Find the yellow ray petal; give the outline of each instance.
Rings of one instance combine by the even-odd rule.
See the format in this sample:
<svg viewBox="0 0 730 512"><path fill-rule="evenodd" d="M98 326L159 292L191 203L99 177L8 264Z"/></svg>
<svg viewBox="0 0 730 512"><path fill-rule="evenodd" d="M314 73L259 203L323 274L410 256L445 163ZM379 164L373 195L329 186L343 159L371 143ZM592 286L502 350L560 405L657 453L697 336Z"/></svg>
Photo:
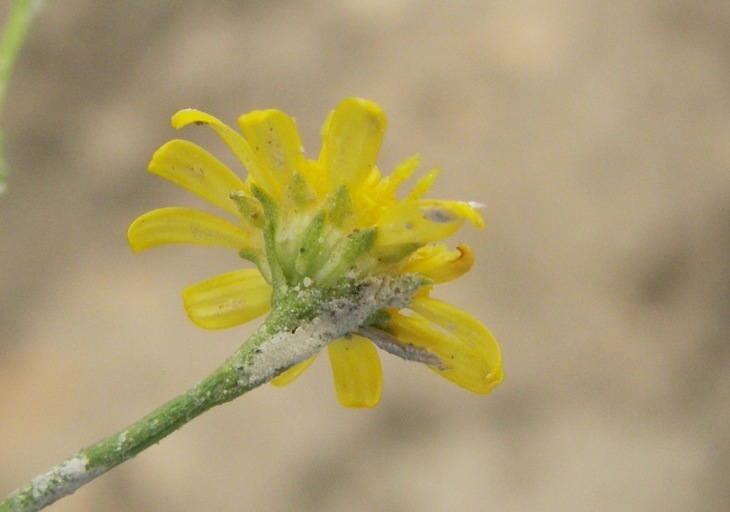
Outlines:
<svg viewBox="0 0 730 512"><path fill-rule="evenodd" d="M415 155L398 165L391 175L388 176L382 181L380 186L383 187L385 196L394 196L395 192L402 182L409 178L418 166L420 162L420 155Z"/></svg>
<svg viewBox="0 0 730 512"><path fill-rule="evenodd" d="M198 326L207 329L222 329L242 324L260 316L270 310L272 289L257 269L243 269L220 275L188 287L183 292L183 300L186 311L190 319Z"/></svg>
<svg viewBox="0 0 730 512"><path fill-rule="evenodd" d="M375 104L358 98L349 98L340 103L331 114L324 126L322 134L323 140L320 161L329 174L330 182L330 190L336 190L343 182L355 190L368 176L371 168L375 165L378 152L385 132L386 120L384 112Z"/></svg>
<svg viewBox="0 0 730 512"><path fill-rule="evenodd" d="M439 168L433 168L425 175L418 181L416 185L410 193L406 196L405 201L417 200L421 198L432 186L440 171Z"/></svg>
<svg viewBox="0 0 730 512"><path fill-rule="evenodd" d="M406 316L393 311L391 320L386 329L397 338L402 341L427 350L439 357L442 362L441 366L429 366L429 368L445 378L464 388L476 393L484 394L488 393L503 380L503 374L501 360L496 362L486 359L481 352L474 349L466 343L430 327L428 321L418 316Z"/></svg>
<svg viewBox="0 0 730 512"><path fill-rule="evenodd" d="M239 215L237 206L230 198L230 192L248 189L243 182L227 167L205 150L193 143L182 140L174 140L165 144L155 152L148 168L152 172L172 182L177 184L217 206L234 215Z"/></svg>
<svg viewBox="0 0 730 512"><path fill-rule="evenodd" d="M277 182L280 192L294 172L303 170L305 158L302 149L302 144L294 120L285 114L277 110L264 110L262 111L253 111L238 118L239 126L261 165L270 170Z"/></svg>
<svg viewBox="0 0 730 512"><path fill-rule="evenodd" d="M431 199L429 200L418 200L420 208L429 219L435 222L448 222L452 219L456 218L469 220L473 225L479 229L483 229L485 225L484 219L478 209L484 206L477 203L457 201L448 201Z"/></svg>
<svg viewBox="0 0 730 512"><path fill-rule="evenodd" d="M137 218L130 226L128 230L128 240L132 249L137 252L161 245L183 243L196 245L230 247L239 251L252 249L251 239L247 233L231 223L217 216L204 212L192 209L177 207L168 207L151 211Z"/></svg>
<svg viewBox="0 0 730 512"><path fill-rule="evenodd" d="M392 203L396 198L395 193L399 186L413 174L421 160L420 155L413 155L412 157L398 165L390 176L386 176L381 182L376 185L373 194L373 201L382 204Z"/></svg>
<svg viewBox="0 0 730 512"><path fill-rule="evenodd" d="M430 279L436 283L443 283L458 278L470 270L474 261L474 254L468 245L458 245L454 251L447 250L446 246L441 245L424 247L414 253L403 268L403 272L409 272L418 273Z"/></svg>
<svg viewBox="0 0 730 512"><path fill-rule="evenodd" d="M172 117L172 125L175 129L179 129L190 124L207 124L215 131L243 164L256 184L271 194L276 190L275 181L269 170L260 165L253 150L246 140L238 133L216 118L206 113L193 109L186 109L178 112Z"/></svg>
<svg viewBox="0 0 730 512"><path fill-rule="evenodd" d="M382 389L382 371L379 356L375 347L370 341L354 334L351 339L341 338L330 343L328 348L336 391L340 403L346 407L374 407L379 401Z"/></svg>
<svg viewBox="0 0 730 512"><path fill-rule="evenodd" d="M420 202L402 202L384 211L377 222L378 234L376 245L381 246L415 243L423 245L446 238L458 230L463 223L463 217L460 213L449 208L449 202L445 202L437 207L432 206L422 207Z"/></svg>
<svg viewBox="0 0 730 512"><path fill-rule="evenodd" d="M308 369L315 360L318 355L315 355L306 360L291 367L270 381L271 384L278 387L284 386L289 384L299 377L306 369Z"/></svg>
<svg viewBox="0 0 730 512"><path fill-rule="evenodd" d="M478 320L464 311L446 302L426 296L414 298L410 306L413 310L428 320L467 344L480 353L490 366L496 366L501 364L501 355L499 345L490 331Z"/></svg>

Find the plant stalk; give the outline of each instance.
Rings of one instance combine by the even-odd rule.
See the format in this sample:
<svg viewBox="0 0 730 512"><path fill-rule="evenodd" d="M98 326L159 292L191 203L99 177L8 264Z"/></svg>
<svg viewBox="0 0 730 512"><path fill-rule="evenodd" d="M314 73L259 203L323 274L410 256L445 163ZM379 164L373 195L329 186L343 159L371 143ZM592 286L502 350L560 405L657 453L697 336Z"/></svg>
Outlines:
<svg viewBox="0 0 730 512"><path fill-rule="evenodd" d="M8 85L13 68L24 42L33 18L45 2L41 0L16 0L9 8L7 20L0 35L0 114L3 112ZM0 194L4 191L7 172L3 148L3 133L0 129Z"/></svg>
<svg viewBox="0 0 730 512"><path fill-rule="evenodd" d="M247 355L254 347L269 337L265 323L235 354L205 379L190 389L126 428L82 450L70 458L54 467L0 501L0 512L29 512L39 510L72 493L87 483L133 457L150 446L158 442L190 421L213 407L227 402L264 383L242 378L241 368L245 366Z"/></svg>
<svg viewBox="0 0 730 512"><path fill-rule="evenodd" d="M423 278L413 273L399 276L368 277L358 282L345 281L339 289L331 288L325 293L318 289L292 290L284 287L278 295L277 305L256 332L222 365L200 383L121 431L82 450L72 457L35 478L0 502L0 512L28 512L37 511L72 493L87 483L133 457L213 407L227 402L269 381L292 366L313 356L333 340L359 329L375 313L386 308L406 306L424 283Z"/></svg>

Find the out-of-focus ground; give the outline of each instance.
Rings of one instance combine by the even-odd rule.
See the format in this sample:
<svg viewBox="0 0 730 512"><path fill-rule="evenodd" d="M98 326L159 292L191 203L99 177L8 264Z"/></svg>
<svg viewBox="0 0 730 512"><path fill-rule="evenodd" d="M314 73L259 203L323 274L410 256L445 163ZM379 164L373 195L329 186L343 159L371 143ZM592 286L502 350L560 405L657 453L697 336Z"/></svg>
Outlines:
<svg viewBox="0 0 730 512"><path fill-rule="evenodd" d="M730 501L730 4L724 0L422 2L418 1L240 2L56 0L37 19L13 79L3 120L11 174L7 193L0 198L0 496L82 448L128 424L204 377L242 342L254 326L213 333L195 328L185 317L179 294L183 287L240 265L230 250L172 247L133 256L126 243L126 227L136 216L157 206L202 204L182 190L144 171L155 148L176 135L167 121L178 108L197 107L234 124L239 113L273 106L296 116L309 156L318 154L320 122L340 99L354 94L376 100L389 113L389 127L379 163L384 173L415 152L423 154L423 171L436 164L444 169L432 195L486 203L487 232L467 228L451 241L472 243L478 260L470 275L438 293L484 320L501 342L507 378L490 397L471 395L418 366L384 355L385 387L381 404L373 410L343 410L336 401L326 357L287 389L263 388L202 416L163 442L55 505L55 511L477 511L719 511ZM209 146L230 163L230 156L202 127L181 134Z"/></svg>

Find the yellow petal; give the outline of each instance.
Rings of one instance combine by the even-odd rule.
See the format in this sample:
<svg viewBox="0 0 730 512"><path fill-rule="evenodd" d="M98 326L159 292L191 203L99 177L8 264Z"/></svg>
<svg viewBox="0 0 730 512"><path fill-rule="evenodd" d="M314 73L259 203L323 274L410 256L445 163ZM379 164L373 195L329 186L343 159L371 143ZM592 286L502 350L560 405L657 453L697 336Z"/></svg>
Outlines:
<svg viewBox="0 0 730 512"><path fill-rule="evenodd" d="M295 171L301 171L304 167L304 155L302 149L302 144L294 120L285 114L277 110L252 111L238 118L239 125L245 137L255 154L260 164L271 171L278 184L279 192L285 185Z"/></svg>
<svg viewBox="0 0 730 512"><path fill-rule="evenodd" d="M254 182L270 194L274 192L276 188L275 181L269 170L260 165L253 150L246 140L238 133L216 118L206 113L193 109L187 109L177 112L172 119L172 124L175 129L179 129L190 124L207 124L216 132L247 169Z"/></svg>
<svg viewBox="0 0 730 512"><path fill-rule="evenodd" d="M318 355L315 355L306 360L291 367L270 381L271 384L279 387L284 386L289 384L299 377L305 370L309 368Z"/></svg>
<svg viewBox="0 0 730 512"><path fill-rule="evenodd" d="M414 243L423 245L446 238L458 230L463 225L463 216L448 208L448 201L437 208L430 206L422 206L420 202L413 201L409 202L402 202L384 211L377 222L378 234L376 245L384 246Z"/></svg>
<svg viewBox="0 0 730 512"><path fill-rule="evenodd" d="M252 249L251 239L247 233L231 223L217 216L204 212L192 209L177 207L169 207L151 211L137 218L130 226L128 230L128 240L132 249L137 252L161 245L183 243L196 245L230 247L239 251Z"/></svg>
<svg viewBox="0 0 730 512"><path fill-rule="evenodd" d="M231 191L239 191L247 189L243 182L226 166L202 148L190 142L182 140L174 140L165 144L155 152L149 166L150 171L172 182L177 184L217 206L234 215L239 215L237 206L230 198Z"/></svg>
<svg viewBox="0 0 730 512"><path fill-rule="evenodd" d="M424 247L414 253L404 267L402 272L409 272L418 273L430 279L436 283L441 283L456 279L471 269L474 259L473 251L466 245L458 245L454 251L450 251L442 245Z"/></svg>
<svg viewBox="0 0 730 512"><path fill-rule="evenodd" d="M183 300L186 311L191 320L200 327L207 329L221 329L231 327L245 323L262 315L271 309L271 288L257 269L243 269L220 275L188 287L183 292Z"/></svg>
<svg viewBox="0 0 730 512"><path fill-rule="evenodd" d="M483 229L485 226L484 220L478 208L484 206L477 203L457 201L453 201L433 200L422 200L418 201L419 204L426 217L435 222L449 222L455 219L468 219L476 228Z"/></svg>
<svg viewBox="0 0 730 512"><path fill-rule="evenodd" d="M330 190L336 190L342 183L356 189L368 176L371 169L375 164L378 152L385 132L386 120L384 112L375 104L358 98L349 98L340 103L331 114L323 128L323 142L320 161L329 174L330 182Z"/></svg>
<svg viewBox="0 0 730 512"><path fill-rule="evenodd" d="M411 176L420 163L420 155L415 155L398 165L391 175L383 179L382 186L387 190L386 195L393 195L401 183Z"/></svg>
<svg viewBox="0 0 730 512"><path fill-rule="evenodd" d="M397 166L391 175L387 176L376 185L371 195L373 202L377 203L385 207L397 200L395 193L399 186L413 174L421 160L417 154Z"/></svg>
<svg viewBox="0 0 730 512"><path fill-rule="evenodd" d="M417 200L421 198L432 186L440 171L438 168L433 168L424 176L420 179L412 191L406 196L405 201Z"/></svg>
<svg viewBox="0 0 730 512"><path fill-rule="evenodd" d="M382 371L379 356L375 347L370 341L354 334L350 339L341 338L329 343L328 348L336 391L340 403L346 407L374 407L379 401L382 389Z"/></svg>
<svg viewBox="0 0 730 512"><path fill-rule="evenodd" d="M467 344L480 353L490 366L498 366L501 362L501 355L499 345L490 331L478 320L464 311L446 302L426 296L413 299L410 308L445 331Z"/></svg>
<svg viewBox="0 0 730 512"><path fill-rule="evenodd" d="M502 381L503 375L501 360L493 361L485 358L482 352L474 349L468 344L456 338L432 328L427 320L416 315L412 316L405 316L397 312L393 312L387 330L400 340L431 352L440 358L442 364L438 366L429 366L429 368L445 378L466 389L476 393L484 394L488 393Z"/></svg>

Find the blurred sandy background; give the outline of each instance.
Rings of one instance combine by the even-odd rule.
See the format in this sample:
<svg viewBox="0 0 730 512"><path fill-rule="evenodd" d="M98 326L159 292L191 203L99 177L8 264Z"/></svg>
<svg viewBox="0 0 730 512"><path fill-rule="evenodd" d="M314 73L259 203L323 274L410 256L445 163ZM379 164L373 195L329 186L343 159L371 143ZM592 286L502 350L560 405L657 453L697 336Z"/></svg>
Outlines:
<svg viewBox="0 0 730 512"><path fill-rule="evenodd" d="M273 106L296 116L309 156L318 154L320 122L340 99L354 94L376 100L389 114L389 127L379 164L384 173L415 152L423 154L423 172L437 164L444 170L432 196L485 202L488 231L464 230L453 241L475 245L478 260L470 276L438 294L472 312L493 329L502 345L507 379L490 397L473 396L415 365L384 355L385 387L381 404L374 410L344 410L337 404L326 357L288 389L265 387L208 413L143 454L55 505L54 511L586 511L719 511L730 501L730 3L686 0L421 2L413 0L294 2L55 0L36 21L12 82L3 123L11 172L8 193L0 198L0 494L4 495L89 444L127 425L204 377L242 342L253 327L211 333L193 327L183 312L179 291L189 284L238 267L236 256L225 250L173 247L133 256L126 243L126 226L138 215L157 206L202 204L187 193L144 171L155 148L177 135L168 124L177 109L196 106L234 124L239 113ZM227 152L201 127L180 134L205 145L230 162Z"/></svg>

